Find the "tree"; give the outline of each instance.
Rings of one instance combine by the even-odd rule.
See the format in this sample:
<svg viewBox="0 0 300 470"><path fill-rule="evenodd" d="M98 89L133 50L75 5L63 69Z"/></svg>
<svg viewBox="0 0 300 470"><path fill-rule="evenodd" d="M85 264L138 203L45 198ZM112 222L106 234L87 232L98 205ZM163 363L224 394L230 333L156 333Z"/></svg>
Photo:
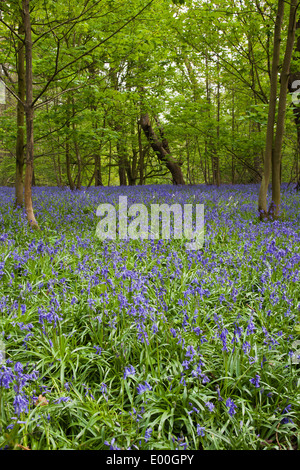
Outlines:
<svg viewBox="0 0 300 470"><path fill-rule="evenodd" d="M38 224L35 218L32 201L32 192L31 185L32 187L33 168L34 146L33 121L34 116L33 99L33 86L32 63L32 40L31 31L30 8L29 0L22 0L24 20L25 46L25 53L26 71L25 75L26 91L25 115L26 119L26 134L27 138L26 145L26 166L24 190L24 200L26 213L29 224L38 229Z"/></svg>
<svg viewBox="0 0 300 470"><path fill-rule="evenodd" d="M33 42L32 37L32 33L30 3L33 0L22 0L22 10L20 10L20 20L23 24L19 27L21 32L24 28L25 39L23 40L20 35L15 32L14 28L1 19L2 22L24 46L26 69L25 73L26 95L26 101L24 101L6 85L9 90L17 99L20 106L22 106L25 112L26 124L26 166L24 192L24 196L25 208L29 224L34 227L39 228L33 210L31 185L32 185L34 153L34 135L33 131L34 115L34 110L44 104L39 102L41 98L45 95L50 86L67 70L74 64L90 54L121 31L132 21L136 18L148 7L153 3L153 0L149 2L120 26L105 38L98 41L90 47L85 48L84 53L80 48L78 54L70 60L62 64L60 61L61 53L60 47L62 39L57 33L57 29L63 27L68 29L62 33L62 37L65 37L78 21L85 21L92 16L90 10L95 8L102 0L99 0L90 5L90 0L87 0L84 4L79 15L60 21L49 19L47 10L45 17L42 22L46 27L46 31L42 31ZM33 44L37 43L48 34L53 35L56 41L56 48L54 69L35 97L33 95ZM20 151L22 142L21 139L21 113L19 113L18 124L19 134L18 147L17 151L18 155L17 166L18 177L16 179L16 193L19 204L22 192L22 160ZM80 162L80 155L78 151L77 141L75 144L77 158L77 162ZM19 47L18 55L21 63L23 47ZM81 173L79 167L77 186L80 187L80 181ZM19 84L19 94L24 91ZM93 14L101 16L100 10ZM18 71L22 70L19 63ZM45 103L49 102L46 98Z"/></svg>
<svg viewBox="0 0 300 470"><path fill-rule="evenodd" d="M296 31L298 35L294 52L293 64L289 75L289 79L288 86L289 92L293 94L293 107L294 121L296 126L297 138L297 150L299 156L300 150L300 111L299 100L298 96L298 92L300 83L299 58L300 54L300 34L299 36L300 28L300 20L298 20L296 26ZM297 182L296 189L300 191L300 178L297 170L296 174Z"/></svg>
<svg viewBox="0 0 300 470"><path fill-rule="evenodd" d="M20 38L18 41L17 64L18 88L18 95L19 99L17 103L17 128L16 151L16 167L15 190L15 205L19 207L23 206L23 194L24 190L23 183L24 155L24 146L25 148L24 139L24 107L23 103L25 103L25 64L24 41L20 39L24 37L24 17L22 9L20 13L21 20L19 24L18 33Z"/></svg>
<svg viewBox="0 0 300 470"><path fill-rule="evenodd" d="M172 175L173 184L180 185L184 185L185 183L183 175L180 166L176 160L172 156L169 147L168 142L164 138L162 131L161 134L162 140L159 140L152 127L149 117L148 113L146 113L141 115L140 124L152 148L156 154L158 158L168 169Z"/></svg>
<svg viewBox="0 0 300 470"><path fill-rule="evenodd" d="M280 207L281 165L282 151L282 146L286 108L286 98L290 66L295 37L296 21L296 14L299 3L295 0L291 0L290 6L288 30L286 46L280 79L280 89L277 112L278 113L277 120L275 138L274 135L275 118L277 103L277 86L280 55L281 32L284 14L284 0L278 0L277 13L274 34L274 41L272 69L269 108L264 169L263 179L260 188L258 202L258 207L260 219L271 218L278 218ZM267 211L267 197L268 187L271 171L272 173L272 201Z"/></svg>

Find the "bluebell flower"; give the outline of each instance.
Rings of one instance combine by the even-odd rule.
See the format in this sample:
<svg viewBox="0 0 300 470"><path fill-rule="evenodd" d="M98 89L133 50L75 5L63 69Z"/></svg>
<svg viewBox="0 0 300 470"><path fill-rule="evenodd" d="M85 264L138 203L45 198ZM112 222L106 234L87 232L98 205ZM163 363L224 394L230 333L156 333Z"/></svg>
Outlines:
<svg viewBox="0 0 300 470"><path fill-rule="evenodd" d="M209 410L210 411L212 412L213 411L215 407L213 403L211 402L206 402L205 405Z"/></svg>
<svg viewBox="0 0 300 470"><path fill-rule="evenodd" d="M98 346L94 346L92 347L96 350L96 354L98 355L101 355L102 353L102 348Z"/></svg>
<svg viewBox="0 0 300 470"><path fill-rule="evenodd" d="M70 397L61 397L54 401L55 405L56 404L64 403L69 401L70 399L71 401Z"/></svg>
<svg viewBox="0 0 300 470"><path fill-rule="evenodd" d="M260 386L260 376L259 374L255 374L257 375L253 378L248 380L257 388L261 387Z"/></svg>
<svg viewBox="0 0 300 470"><path fill-rule="evenodd" d="M140 383L137 387L137 390L138 394L141 394L147 391L148 390L152 390L152 388L149 384L149 383L145 381L144 384L145 385L141 384Z"/></svg>
<svg viewBox="0 0 300 470"><path fill-rule="evenodd" d="M114 445L115 441L115 437L114 439L113 437L110 444L109 442L105 440L104 443L107 446L109 446L109 449L112 450L122 450L118 447L116 446L118 445Z"/></svg>
<svg viewBox="0 0 300 470"><path fill-rule="evenodd" d="M228 412L231 417L236 413L237 404L236 406L231 398L228 398L226 401L226 405L229 409Z"/></svg>
<svg viewBox="0 0 300 470"><path fill-rule="evenodd" d="M173 337L175 338L176 336L176 330L174 328L170 328L170 331Z"/></svg>
<svg viewBox="0 0 300 470"><path fill-rule="evenodd" d="M129 367L125 367L125 369L123 379L126 379L129 375L133 375L134 376L136 372L134 367L131 365L127 366Z"/></svg>
<svg viewBox="0 0 300 470"><path fill-rule="evenodd" d="M197 425L197 435L203 437L205 436L205 427L203 427L198 424Z"/></svg>
<svg viewBox="0 0 300 470"><path fill-rule="evenodd" d="M148 442L150 438L153 431L151 428L147 428L149 429L146 429L145 434L145 442Z"/></svg>

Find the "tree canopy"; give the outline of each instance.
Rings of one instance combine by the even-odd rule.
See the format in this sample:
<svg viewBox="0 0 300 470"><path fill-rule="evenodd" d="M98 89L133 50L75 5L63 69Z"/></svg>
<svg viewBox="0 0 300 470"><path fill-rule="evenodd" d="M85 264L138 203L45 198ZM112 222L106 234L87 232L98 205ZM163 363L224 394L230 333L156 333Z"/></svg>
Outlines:
<svg viewBox="0 0 300 470"><path fill-rule="evenodd" d="M92 185L127 185L173 182L183 184L260 183L263 178L274 47L274 31L280 1L238 1L228 0L218 3L207 0L167 1L80 0L56 1L28 0L32 49L32 97L34 146L32 169L32 184L68 186L74 189ZM14 184L16 179L16 164L20 159L17 148L25 148L28 137L20 135L25 127L19 107L26 109L25 97L29 84L22 88L22 75L28 67L25 58L24 1L1 2L0 31L0 77L6 88L6 104L0 104L0 185ZM287 105L282 145L281 181L289 182L299 179L299 147L291 90L286 95ZM289 27L289 9L285 8L281 21L281 41L278 56L276 99L279 95L279 75L283 66ZM297 70L298 52L293 50L292 69ZM149 133L143 125L147 119Z"/></svg>

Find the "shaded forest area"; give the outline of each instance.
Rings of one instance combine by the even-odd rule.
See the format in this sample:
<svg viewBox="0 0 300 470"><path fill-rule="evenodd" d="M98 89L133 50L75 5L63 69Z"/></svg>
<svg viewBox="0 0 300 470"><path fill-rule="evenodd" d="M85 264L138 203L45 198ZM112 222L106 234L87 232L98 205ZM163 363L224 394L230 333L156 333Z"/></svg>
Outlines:
<svg viewBox="0 0 300 470"><path fill-rule="evenodd" d="M278 186L271 199L280 205L280 182L297 182L299 178L299 151L298 62L300 48L297 19L298 3L294 0L288 4L282 1L225 1L217 3L206 0L181 2L149 1L66 1L14 0L1 3L0 30L1 79L0 130L0 185L16 185L16 205L23 205L23 186L26 210L31 221L35 218L31 208L31 185L69 186L72 190L90 186L165 183L185 184L260 183L259 210L267 214L266 190L271 180Z"/></svg>

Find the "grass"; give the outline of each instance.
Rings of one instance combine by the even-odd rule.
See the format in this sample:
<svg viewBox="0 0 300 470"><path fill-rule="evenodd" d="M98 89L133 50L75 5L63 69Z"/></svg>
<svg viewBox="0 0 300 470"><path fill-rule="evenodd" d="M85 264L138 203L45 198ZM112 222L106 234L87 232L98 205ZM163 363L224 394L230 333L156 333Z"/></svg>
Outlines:
<svg viewBox="0 0 300 470"><path fill-rule="evenodd" d="M16 449L26 447L33 449L187 449L250 450L299 448L300 431L299 422L299 364L294 360L295 340L299 339L299 271L300 259L299 200L290 188L283 187L284 221L256 224L256 186L225 187L220 189L201 187L183 189L164 186L139 188L105 188L73 193L55 188L35 188L34 200L37 218L42 228L40 234L28 228L23 213L13 209L13 191L8 188L0 188L0 326L7 360L0 369L0 448ZM100 241L95 237L97 204L104 201L115 203L123 190L133 202L161 202L199 202L205 205L205 246L196 252L186 251L183 241Z"/></svg>

